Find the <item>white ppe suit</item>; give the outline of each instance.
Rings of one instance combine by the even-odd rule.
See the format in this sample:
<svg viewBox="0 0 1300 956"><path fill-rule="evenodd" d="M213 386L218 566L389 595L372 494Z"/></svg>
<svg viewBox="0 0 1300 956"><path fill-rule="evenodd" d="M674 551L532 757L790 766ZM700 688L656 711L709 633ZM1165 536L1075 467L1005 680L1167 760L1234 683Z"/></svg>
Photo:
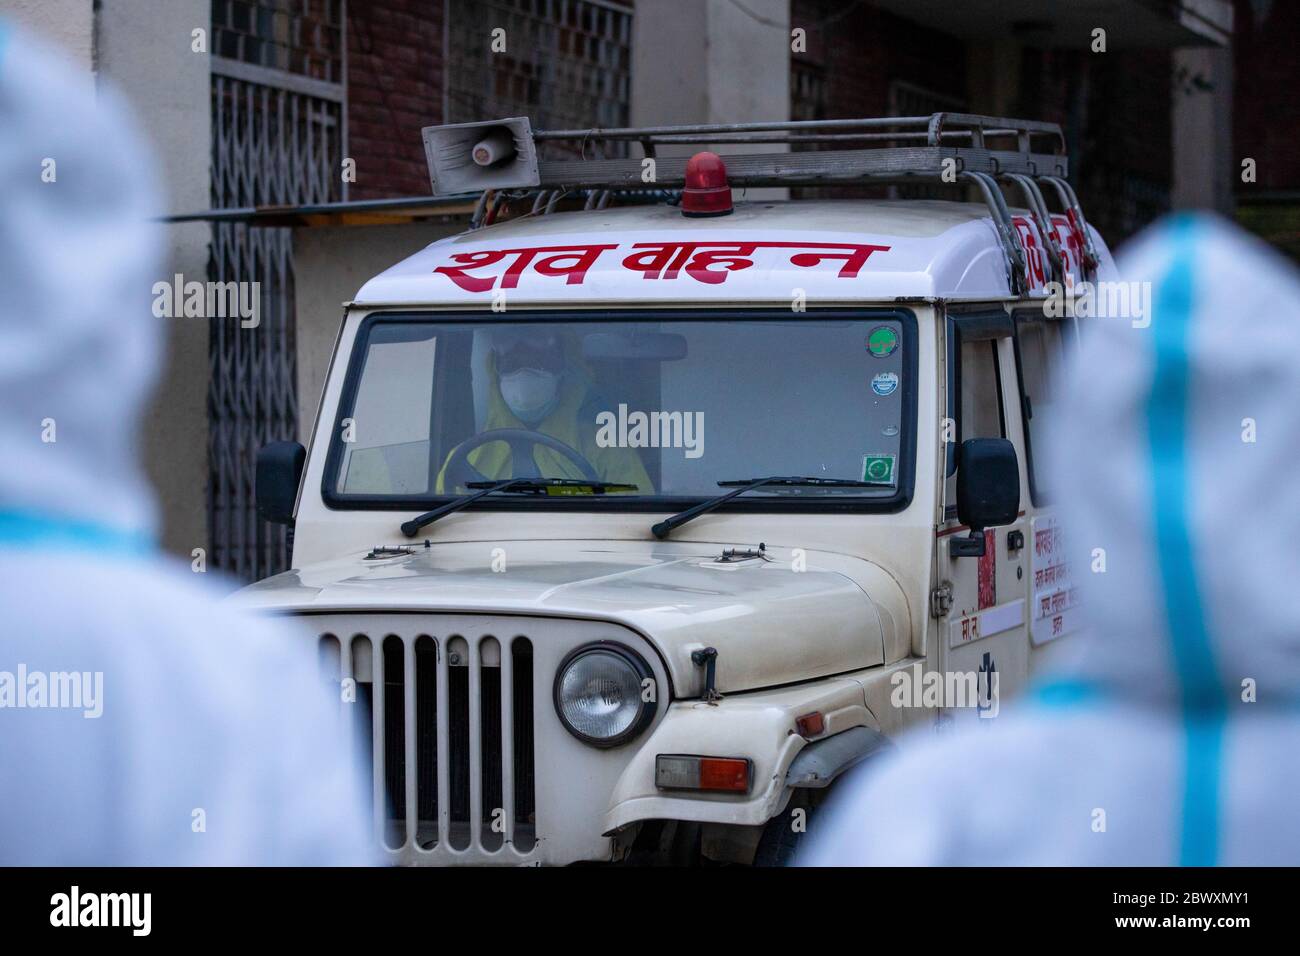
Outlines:
<svg viewBox="0 0 1300 956"><path fill-rule="evenodd" d="M0 18L0 865L271 864L371 863L361 776L343 756L338 696L321 677L311 636L235 614L203 575L156 552L154 503L136 460L139 420L156 373L162 329L151 310L152 285L162 277L151 165L130 119L110 90L94 90L36 40Z"/></svg>
<svg viewBox="0 0 1300 956"><path fill-rule="evenodd" d="M996 717L959 732L903 736L899 754L862 769L809 825L804 865L1295 865L1300 862L1300 707L1300 626L1288 598L1300 575L1300 285L1295 268L1259 241L1210 215L1181 214L1153 227L1119 258L1123 280L1151 283L1151 320L1097 317L1085 321L1078 357L1067 372L1049 451L1049 477L1089 627L1060 648L1070 659Z"/></svg>

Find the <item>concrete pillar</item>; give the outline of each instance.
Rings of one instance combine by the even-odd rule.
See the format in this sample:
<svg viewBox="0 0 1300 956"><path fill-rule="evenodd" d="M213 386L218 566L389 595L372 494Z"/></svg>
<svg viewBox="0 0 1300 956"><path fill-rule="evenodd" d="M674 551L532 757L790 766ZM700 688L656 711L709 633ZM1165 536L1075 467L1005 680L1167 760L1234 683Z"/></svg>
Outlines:
<svg viewBox="0 0 1300 956"><path fill-rule="evenodd" d="M1174 208L1209 208L1230 217L1234 212L1234 188L1244 157L1235 156L1232 149L1233 62L1231 48L1196 47L1176 50L1173 57L1174 76L1172 113L1173 165L1172 204Z"/></svg>
<svg viewBox="0 0 1300 956"><path fill-rule="evenodd" d="M632 126L784 121L790 118L790 74L791 38L788 0L636 0L633 24L633 50L630 116ZM750 190L747 199L784 197L785 190ZM702 147L661 148L660 155L688 154ZM772 152L780 147L766 145L753 147L750 151ZM720 148L726 152L745 152L745 147L730 145Z"/></svg>
<svg viewBox="0 0 1300 956"><path fill-rule="evenodd" d="M94 14L94 0L0 0L0 14L40 35L48 42L58 46L75 66L83 70L87 80L91 78L95 69Z"/></svg>
<svg viewBox="0 0 1300 956"><path fill-rule="evenodd" d="M211 36L210 0L171 0L163 4L109 0L98 5L97 58L100 83L110 82L132 103L138 122L151 143L167 213L193 212L210 207L211 126L209 54L192 51L192 31L201 28ZM209 548L207 521L208 441L207 405L208 367L208 323L202 319L168 319L165 365L142 431L146 469L158 493L163 547L188 559L193 548ZM188 280L206 281L212 228L207 222L166 226L165 259L158 278L170 280L178 272Z"/></svg>
<svg viewBox="0 0 1300 956"><path fill-rule="evenodd" d="M637 0L634 17L631 107L631 125L718 123L789 119L790 41L789 0Z"/></svg>

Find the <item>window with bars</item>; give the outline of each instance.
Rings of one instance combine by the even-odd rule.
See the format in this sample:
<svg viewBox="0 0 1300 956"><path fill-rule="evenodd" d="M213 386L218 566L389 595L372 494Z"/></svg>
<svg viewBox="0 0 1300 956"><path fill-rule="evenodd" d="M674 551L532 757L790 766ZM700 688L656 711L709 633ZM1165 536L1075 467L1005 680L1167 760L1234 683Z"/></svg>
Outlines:
<svg viewBox="0 0 1300 956"><path fill-rule="evenodd" d="M340 166L344 149L343 26L346 7L342 0L214 0L211 95L212 149L212 205L218 209L270 204L296 205L341 200ZM257 449L269 441L298 437L296 341L292 241L289 229L220 222L214 225L209 277L218 282L257 283L261 322L250 329L231 319L210 319L208 404L209 446L208 519L212 564L240 580L253 581L289 567L284 529L264 523L256 513L253 487Z"/></svg>
<svg viewBox="0 0 1300 956"><path fill-rule="evenodd" d="M827 118L825 68L821 65L793 57L790 66L790 104L791 120L798 121L822 120Z"/></svg>
<svg viewBox="0 0 1300 956"><path fill-rule="evenodd" d="M333 83L343 81L344 0L212 0L213 30L212 55L231 60Z"/></svg>
<svg viewBox="0 0 1300 956"><path fill-rule="evenodd" d="M448 85L448 122L467 122L498 117L527 115L538 128L626 127L629 117L632 7L607 0L449 0ZM493 30L503 29L504 51L492 52ZM547 150L563 148L548 143Z"/></svg>

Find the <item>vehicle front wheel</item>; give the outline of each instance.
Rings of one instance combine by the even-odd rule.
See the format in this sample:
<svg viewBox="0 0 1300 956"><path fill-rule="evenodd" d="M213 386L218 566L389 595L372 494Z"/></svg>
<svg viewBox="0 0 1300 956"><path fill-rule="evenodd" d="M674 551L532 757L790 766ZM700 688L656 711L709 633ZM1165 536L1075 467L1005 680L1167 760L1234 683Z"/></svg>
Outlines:
<svg viewBox="0 0 1300 956"><path fill-rule="evenodd" d="M795 792L786 808L779 814L768 821L758 842L753 862L755 867L778 867L790 865L796 857L808 828L813 811L807 792L802 790Z"/></svg>

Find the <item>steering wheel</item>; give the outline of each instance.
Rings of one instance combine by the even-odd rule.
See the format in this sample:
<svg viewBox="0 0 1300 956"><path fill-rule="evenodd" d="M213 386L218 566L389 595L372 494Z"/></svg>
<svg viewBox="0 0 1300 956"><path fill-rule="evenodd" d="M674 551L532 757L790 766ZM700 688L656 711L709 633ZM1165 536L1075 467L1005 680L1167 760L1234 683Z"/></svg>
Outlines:
<svg viewBox="0 0 1300 956"><path fill-rule="evenodd" d="M465 487L469 481L490 481L468 462L468 454L485 445L496 442L504 442L510 449L512 478L542 478L532 457L531 451L534 446L545 446L561 454L578 468L582 476L592 481L600 480L594 465L578 451L561 441L543 433L521 428L500 428L477 434L454 448L445 466L446 483L448 487Z"/></svg>

